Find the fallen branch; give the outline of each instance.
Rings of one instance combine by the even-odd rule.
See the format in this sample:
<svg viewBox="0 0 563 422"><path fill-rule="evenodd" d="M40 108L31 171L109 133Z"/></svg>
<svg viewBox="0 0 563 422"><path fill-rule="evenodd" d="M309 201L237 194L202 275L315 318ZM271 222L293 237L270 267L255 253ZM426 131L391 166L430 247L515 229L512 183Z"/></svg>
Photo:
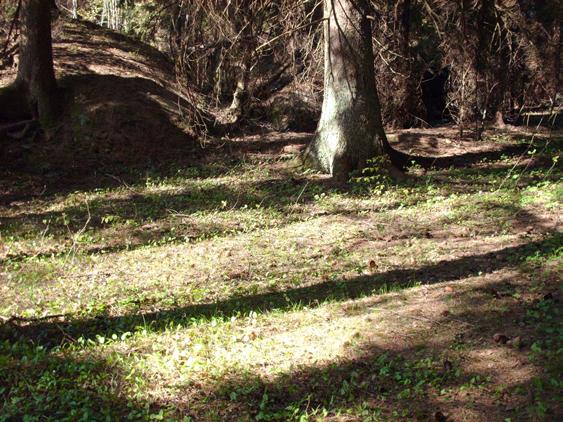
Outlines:
<svg viewBox="0 0 563 422"><path fill-rule="evenodd" d="M14 131L23 128L25 129L27 127L35 124L38 125L39 123L35 120L25 120L9 124L2 126L0 126L0 134L2 134Z"/></svg>
<svg viewBox="0 0 563 422"><path fill-rule="evenodd" d="M20 322L31 323L58 318L67 317L71 315L67 313L68 314L58 314L48 315L41 317L31 318L27 317L15 316L8 317L0 315L0 321L4 324L15 323Z"/></svg>

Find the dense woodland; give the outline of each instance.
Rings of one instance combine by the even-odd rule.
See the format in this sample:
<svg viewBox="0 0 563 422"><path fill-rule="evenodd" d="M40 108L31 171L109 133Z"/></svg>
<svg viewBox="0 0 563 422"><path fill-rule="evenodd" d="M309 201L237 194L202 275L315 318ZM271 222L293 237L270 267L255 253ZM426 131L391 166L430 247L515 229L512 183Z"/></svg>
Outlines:
<svg viewBox="0 0 563 422"><path fill-rule="evenodd" d="M3 0L0 11L0 420L371 421L553 421L563 419L561 216L561 42L563 3L553 0Z"/></svg>

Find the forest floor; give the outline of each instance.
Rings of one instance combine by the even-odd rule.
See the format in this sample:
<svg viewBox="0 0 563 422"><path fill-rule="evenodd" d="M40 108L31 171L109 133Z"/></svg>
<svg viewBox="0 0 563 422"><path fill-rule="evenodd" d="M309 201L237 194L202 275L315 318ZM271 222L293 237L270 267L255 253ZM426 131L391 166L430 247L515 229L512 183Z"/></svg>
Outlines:
<svg viewBox="0 0 563 422"><path fill-rule="evenodd" d="M393 145L413 154L436 158L437 168L424 169L414 164L400 182L377 177L377 168L341 185L301 167L295 153L311 138L311 134L266 132L232 138L210 139L199 145L187 140L162 87L147 93L143 76L92 76L77 76L75 89L90 89L75 102L73 142L30 140L33 148L13 149L20 163L0 170L0 420L159 420L275 420L376 421L385 420L486 421L561 420L562 355L561 281L561 167L558 161L563 133L517 128L486 132L483 140L459 139L451 127L390 133ZM110 102L111 86L120 90L123 82L132 95L120 104ZM167 124L147 137L144 125ZM165 123L146 123L150 109L155 120L166 114ZM141 152L159 157L139 163ZM123 126L128 117L136 121L128 132ZM137 113L146 98L151 108Z"/></svg>

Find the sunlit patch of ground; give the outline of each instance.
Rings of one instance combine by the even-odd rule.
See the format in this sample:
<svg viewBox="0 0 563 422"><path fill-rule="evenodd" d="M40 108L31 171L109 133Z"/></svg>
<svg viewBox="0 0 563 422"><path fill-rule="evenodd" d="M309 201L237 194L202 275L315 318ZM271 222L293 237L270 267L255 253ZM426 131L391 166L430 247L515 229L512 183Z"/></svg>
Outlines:
<svg viewBox="0 0 563 422"><path fill-rule="evenodd" d="M20 199L0 208L1 249L0 296L0 395L3 401L1 414L11 418L37 414L59 419L117 417L135 419L264 420L428 420L440 412L454 420L556 420L562 409L556 393L561 385L560 246L561 186L553 148L533 153L535 161L522 166L522 155L507 156L454 169L421 171L413 167L406 181L384 185L356 181L342 188L304 170L279 147L246 154L235 162L220 154L213 165L202 164L159 176L154 173L129 181L119 176L114 186L56 192Z"/></svg>
<svg viewBox="0 0 563 422"><path fill-rule="evenodd" d="M366 421L395 420L506 421L562 419L561 380L561 207L560 132L509 127L501 131L486 131L478 142L470 130L460 139L455 127L403 130L389 136L396 149L437 160L432 170L412 163L404 180L369 179L378 169L356 176L345 187L303 168L296 158L312 134L268 133L194 141L179 102L195 100L176 93L170 65L160 54L139 43L98 28L68 22L55 36L55 61L61 82L74 88L75 98L64 142L36 142L25 153L15 147L10 169L0 169L0 420L287 420Z"/></svg>

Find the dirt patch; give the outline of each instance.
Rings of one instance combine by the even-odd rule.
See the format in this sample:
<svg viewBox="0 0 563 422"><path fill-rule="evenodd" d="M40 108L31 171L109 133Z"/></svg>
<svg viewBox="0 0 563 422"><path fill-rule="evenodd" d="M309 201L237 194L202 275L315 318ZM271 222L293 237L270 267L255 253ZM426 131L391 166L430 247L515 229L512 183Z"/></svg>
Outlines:
<svg viewBox="0 0 563 422"><path fill-rule="evenodd" d="M145 168L154 168L173 161L186 162L192 159L200 148L194 137L194 105L198 100L176 82L172 64L162 53L142 43L89 23L74 21L61 21L55 31L53 48L56 72L59 83L69 101L64 119L59 129L48 140L39 135L23 143L10 142L3 151L11 170L37 173L63 185L72 180L97 177L107 174L120 175L122 166ZM5 84L14 76L9 73L2 78Z"/></svg>

